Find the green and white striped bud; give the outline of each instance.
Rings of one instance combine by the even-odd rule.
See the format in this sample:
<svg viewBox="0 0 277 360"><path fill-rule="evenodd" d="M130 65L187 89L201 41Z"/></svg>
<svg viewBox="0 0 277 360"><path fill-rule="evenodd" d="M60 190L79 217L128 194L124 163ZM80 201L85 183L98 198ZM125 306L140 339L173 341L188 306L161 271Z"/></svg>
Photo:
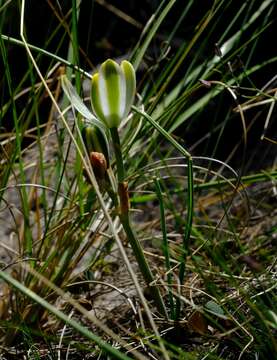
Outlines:
<svg viewBox="0 0 277 360"><path fill-rule="evenodd" d="M136 84L135 72L131 63L125 60L119 65L114 61L108 58L101 66L99 72L92 76L91 93L91 100L92 108L98 118L109 128L117 128L122 120L127 116L129 112L134 99Z"/></svg>
<svg viewBox="0 0 277 360"><path fill-rule="evenodd" d="M88 154L95 153L99 153L103 154L104 158L106 159L107 167L109 167L109 149L106 136L104 132L99 128L97 126L91 125L85 125L83 129L82 130L82 137L85 145L88 152Z"/></svg>

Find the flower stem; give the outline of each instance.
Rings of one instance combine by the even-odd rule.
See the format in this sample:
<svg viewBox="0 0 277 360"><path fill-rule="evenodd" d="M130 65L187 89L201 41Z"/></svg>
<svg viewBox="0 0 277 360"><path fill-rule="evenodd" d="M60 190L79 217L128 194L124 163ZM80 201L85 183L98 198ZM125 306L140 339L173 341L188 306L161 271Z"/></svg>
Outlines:
<svg viewBox="0 0 277 360"><path fill-rule="evenodd" d="M158 310L163 316L168 317L165 305L162 297L158 287L152 284L155 279L153 274L150 268L140 243L134 230L131 224L129 213L128 188L127 182L125 180L125 171L124 167L120 141L117 128L111 128L110 130L113 143L116 160L117 169L118 187L118 192L120 204L120 211L119 216L126 235L131 246L136 259L145 282L150 289L152 297Z"/></svg>
<svg viewBox="0 0 277 360"><path fill-rule="evenodd" d="M117 128L111 128L110 131L113 143L115 156L116 158L117 173L118 183L123 183L125 179L125 172L122 155L121 148L120 140Z"/></svg>

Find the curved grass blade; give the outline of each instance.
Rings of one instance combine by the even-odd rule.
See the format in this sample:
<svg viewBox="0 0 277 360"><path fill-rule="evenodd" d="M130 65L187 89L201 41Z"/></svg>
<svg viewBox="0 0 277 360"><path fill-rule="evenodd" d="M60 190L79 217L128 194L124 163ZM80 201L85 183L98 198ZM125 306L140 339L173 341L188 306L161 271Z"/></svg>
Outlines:
<svg viewBox="0 0 277 360"><path fill-rule="evenodd" d="M192 225L193 215L193 192L194 188L193 171L193 162L192 157L189 152L185 149L165 130L154 120L147 114L134 106L131 108L138 114L142 116L162 135L179 151L182 153L187 160L188 172L187 178L188 176L187 211L187 216L183 244L183 255L180 260L179 277L181 284L184 280L186 257L189 250L189 243ZM180 312L180 301L178 301L176 305L176 320L179 316Z"/></svg>

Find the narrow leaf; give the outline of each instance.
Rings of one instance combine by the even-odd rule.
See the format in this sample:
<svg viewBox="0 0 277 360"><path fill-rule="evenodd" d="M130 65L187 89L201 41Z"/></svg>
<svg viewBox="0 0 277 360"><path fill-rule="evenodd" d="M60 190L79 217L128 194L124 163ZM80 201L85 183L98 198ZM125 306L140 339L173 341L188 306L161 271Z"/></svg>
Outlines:
<svg viewBox="0 0 277 360"><path fill-rule="evenodd" d="M102 122L99 121L91 112L87 107L79 96L71 83L64 74L61 78L61 84L64 92L74 108L86 119L92 124L105 131L105 127Z"/></svg>

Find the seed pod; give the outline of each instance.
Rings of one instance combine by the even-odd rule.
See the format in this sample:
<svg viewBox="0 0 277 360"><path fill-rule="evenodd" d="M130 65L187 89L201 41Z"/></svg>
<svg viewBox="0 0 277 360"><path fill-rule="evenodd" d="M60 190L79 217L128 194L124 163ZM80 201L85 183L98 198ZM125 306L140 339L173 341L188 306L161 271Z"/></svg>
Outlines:
<svg viewBox="0 0 277 360"><path fill-rule="evenodd" d="M91 91L91 100L92 108L98 118L109 128L119 127L120 123L128 114L134 99L136 84L135 72L131 63L125 60L119 65L114 61L108 58L101 66L99 72L92 76Z"/></svg>

